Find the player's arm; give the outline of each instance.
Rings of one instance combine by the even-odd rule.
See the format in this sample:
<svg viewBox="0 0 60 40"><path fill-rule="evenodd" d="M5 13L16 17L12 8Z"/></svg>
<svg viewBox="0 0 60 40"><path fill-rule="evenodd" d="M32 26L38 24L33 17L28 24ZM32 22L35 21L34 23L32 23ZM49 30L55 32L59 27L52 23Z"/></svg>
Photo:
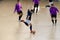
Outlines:
<svg viewBox="0 0 60 40"><path fill-rule="evenodd" d="M22 8L22 4L20 4L20 8Z"/></svg>
<svg viewBox="0 0 60 40"><path fill-rule="evenodd" d="M60 16L58 8L56 8L57 11Z"/></svg>
<svg viewBox="0 0 60 40"><path fill-rule="evenodd" d="M55 7L57 12L59 13L59 12L58 8Z"/></svg>

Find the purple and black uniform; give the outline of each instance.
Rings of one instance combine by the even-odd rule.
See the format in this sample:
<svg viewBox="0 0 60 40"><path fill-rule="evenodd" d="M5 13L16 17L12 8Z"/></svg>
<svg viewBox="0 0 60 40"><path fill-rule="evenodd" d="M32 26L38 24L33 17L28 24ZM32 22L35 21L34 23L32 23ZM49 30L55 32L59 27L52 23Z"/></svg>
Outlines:
<svg viewBox="0 0 60 40"><path fill-rule="evenodd" d="M53 4L51 4L50 10L49 10L51 15L52 23L55 24L56 27L57 19L57 12L59 12L59 11L56 7L55 8ZM56 20L53 19L54 17L55 19Z"/></svg>
<svg viewBox="0 0 60 40"><path fill-rule="evenodd" d="M39 4L39 0L33 0L34 4Z"/></svg>
<svg viewBox="0 0 60 40"><path fill-rule="evenodd" d="M15 10L13 11L17 11L18 14L22 13L22 9L21 11L22 7L23 6L19 3L18 2L15 6Z"/></svg>
<svg viewBox="0 0 60 40"><path fill-rule="evenodd" d="M36 14L38 10L39 2L41 0L33 0L34 4L34 10L35 12L35 7L37 7L37 9Z"/></svg>
<svg viewBox="0 0 60 40"><path fill-rule="evenodd" d="M51 16L52 17L56 17L57 16L57 12L59 12L59 10L55 7L50 7L50 11L49 9Z"/></svg>
<svg viewBox="0 0 60 40"><path fill-rule="evenodd" d="M17 3L15 6L15 8L14 13L16 10L18 15L19 13L19 20L20 20L23 14L22 11L22 7L21 3ZM20 14L21 14L21 15L20 16Z"/></svg>
<svg viewBox="0 0 60 40"><path fill-rule="evenodd" d="M33 0L34 4L34 7L38 7L39 3L39 0Z"/></svg>

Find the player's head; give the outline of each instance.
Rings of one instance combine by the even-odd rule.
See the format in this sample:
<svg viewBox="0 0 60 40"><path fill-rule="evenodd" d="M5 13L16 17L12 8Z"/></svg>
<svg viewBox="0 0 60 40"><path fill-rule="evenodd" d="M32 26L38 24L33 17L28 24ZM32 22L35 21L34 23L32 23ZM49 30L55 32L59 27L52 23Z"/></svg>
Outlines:
<svg viewBox="0 0 60 40"><path fill-rule="evenodd" d="M31 12L34 13L34 11L35 10L31 9Z"/></svg>
<svg viewBox="0 0 60 40"><path fill-rule="evenodd" d="M54 4L51 4L51 6L54 6Z"/></svg>

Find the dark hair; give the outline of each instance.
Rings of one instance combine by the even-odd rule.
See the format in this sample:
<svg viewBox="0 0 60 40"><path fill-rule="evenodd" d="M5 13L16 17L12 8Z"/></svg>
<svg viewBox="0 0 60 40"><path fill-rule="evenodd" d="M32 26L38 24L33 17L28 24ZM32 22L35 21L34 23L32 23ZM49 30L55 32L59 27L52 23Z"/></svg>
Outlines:
<svg viewBox="0 0 60 40"><path fill-rule="evenodd" d="M27 9L29 10L27 11L34 12L34 10L32 9Z"/></svg>
<svg viewBox="0 0 60 40"><path fill-rule="evenodd" d="M54 6L54 4L51 4L51 6Z"/></svg>

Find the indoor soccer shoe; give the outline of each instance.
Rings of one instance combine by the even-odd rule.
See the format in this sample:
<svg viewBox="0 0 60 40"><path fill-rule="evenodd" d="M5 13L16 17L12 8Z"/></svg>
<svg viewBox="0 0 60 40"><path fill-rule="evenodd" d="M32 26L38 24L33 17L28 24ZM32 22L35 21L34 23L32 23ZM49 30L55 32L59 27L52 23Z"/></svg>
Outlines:
<svg viewBox="0 0 60 40"><path fill-rule="evenodd" d="M30 33L35 34L35 31L31 31Z"/></svg>

